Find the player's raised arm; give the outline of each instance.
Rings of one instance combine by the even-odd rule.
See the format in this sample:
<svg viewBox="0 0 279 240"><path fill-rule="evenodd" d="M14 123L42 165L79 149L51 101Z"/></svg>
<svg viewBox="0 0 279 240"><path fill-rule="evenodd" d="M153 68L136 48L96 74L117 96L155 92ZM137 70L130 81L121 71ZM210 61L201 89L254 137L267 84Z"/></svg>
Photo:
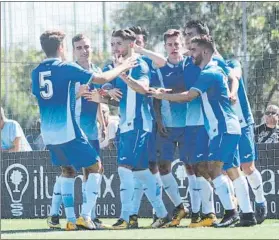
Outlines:
<svg viewBox="0 0 279 240"><path fill-rule="evenodd" d="M98 74L94 74L92 80L93 83L103 84L111 81L121 74L123 72L125 72L132 68L136 67L137 66L137 62L136 58L132 57L125 59L123 62L114 68L106 72L105 72Z"/></svg>
<svg viewBox="0 0 279 240"><path fill-rule="evenodd" d="M154 52L150 50L148 50L142 47L137 45L138 44L134 44L134 46L135 52L140 54L146 56L151 59L156 68L160 68L166 65L167 61L167 59L162 55L158 53Z"/></svg>

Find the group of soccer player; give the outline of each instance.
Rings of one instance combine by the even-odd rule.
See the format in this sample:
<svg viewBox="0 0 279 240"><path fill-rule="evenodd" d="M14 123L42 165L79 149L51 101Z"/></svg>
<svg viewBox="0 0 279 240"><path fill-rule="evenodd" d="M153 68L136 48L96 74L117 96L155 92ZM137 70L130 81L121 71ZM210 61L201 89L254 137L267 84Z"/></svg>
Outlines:
<svg viewBox="0 0 279 240"><path fill-rule="evenodd" d="M205 23L196 20L187 22L183 30L169 29L163 36L167 57L146 49L147 32L139 26L113 31L111 38L111 48L114 61L101 70L90 61L92 49L90 39L81 33L72 38L73 53L76 59L75 63L65 62L66 49L65 34L60 31L45 31L40 38L41 46L47 57L32 73L32 90L38 101L41 118L41 130L44 141L50 151L52 163L61 167L62 172L54 184L51 213L47 224L52 228L60 228L59 217L59 207L63 203L67 220L66 230L89 229L105 227L96 216L95 208L103 172L99 151L97 117L102 124L101 104L119 104L119 113L120 117L117 161L120 184L121 214L117 222L110 228L117 229L138 228L138 214L143 193L146 195L154 210L153 228L170 227L178 226L183 218L189 215L189 210L183 206L177 183L171 171L171 164L174 158L176 148L178 148L180 160L184 162L188 178L191 204L191 222L189 227L207 227L252 226L263 222L267 214L267 208L261 176L254 163L257 158L255 148L253 131L254 121L243 83L240 63L234 59L224 60L217 51ZM80 217L76 218L74 207L74 183L75 171L82 168L84 177L82 186L83 202ZM213 194L213 188L218 196L225 210L223 219L218 223L215 213ZM174 204L172 216L168 213L162 199L163 189ZM250 201L248 182L254 194L256 205L254 214ZM238 204L241 212L237 212Z"/></svg>

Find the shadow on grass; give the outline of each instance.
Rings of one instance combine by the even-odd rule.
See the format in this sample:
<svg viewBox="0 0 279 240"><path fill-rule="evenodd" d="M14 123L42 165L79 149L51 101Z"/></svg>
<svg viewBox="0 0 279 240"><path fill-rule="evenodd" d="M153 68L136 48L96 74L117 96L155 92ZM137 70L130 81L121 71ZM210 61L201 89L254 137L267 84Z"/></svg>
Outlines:
<svg viewBox="0 0 279 240"><path fill-rule="evenodd" d="M50 232L58 232L65 231L65 229L21 229L19 230L3 230L2 229L1 234L10 234L27 233L38 233L43 232L41 233ZM144 227L139 227L136 229L131 228L129 229L118 229L121 230L137 230L158 229L169 229L168 227L166 228L152 228L148 226ZM112 229L106 228L104 229L88 230L82 229L76 230L79 231L106 231L115 230L117 229ZM189 228L186 226L176 226L178 227L173 227L176 228Z"/></svg>
<svg viewBox="0 0 279 240"><path fill-rule="evenodd" d="M55 232L66 231L62 229L47 229L43 228L45 229L28 229L12 230L1 230L1 234L9 234L24 233L43 232Z"/></svg>

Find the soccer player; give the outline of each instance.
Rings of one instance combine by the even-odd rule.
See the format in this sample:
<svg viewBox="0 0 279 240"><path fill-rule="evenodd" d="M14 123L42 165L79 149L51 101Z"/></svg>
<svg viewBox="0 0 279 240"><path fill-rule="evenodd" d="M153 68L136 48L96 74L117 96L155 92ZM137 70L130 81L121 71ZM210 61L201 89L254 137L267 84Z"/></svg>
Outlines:
<svg viewBox="0 0 279 240"><path fill-rule="evenodd" d="M233 58L227 61L228 66L232 69L239 80L239 84L237 102L232 106L238 116L241 127L241 137L239 143L239 149L241 168L245 175L248 181L255 196L256 206L256 215L257 223L260 224L264 221L267 215L267 204L264 195L262 179L260 172L256 169L255 164L255 160L257 160L254 138L254 121L253 116L246 92L242 76L242 70L240 62Z"/></svg>
<svg viewBox="0 0 279 240"><path fill-rule="evenodd" d="M186 154L185 150L186 148L185 135L186 119L187 103L175 103L164 100L159 104L154 105L156 114L156 119L159 133L158 138L159 144L159 152L160 158L158 164L163 187L169 197L175 206L172 221L169 226L176 226L180 224L181 219L187 215L188 209L184 208L180 194L179 195L178 185L171 171L171 163L174 159L175 150L177 146L179 150L180 161L186 162ZM167 53L168 62L165 66L156 70L156 76L157 80L152 79L154 82L158 82L158 85L152 84L156 87L172 88L174 92L181 92L186 90L183 75L183 70L185 62L185 59L182 55L182 35L180 31L175 29L169 29L164 35L165 49Z"/></svg>
<svg viewBox="0 0 279 240"><path fill-rule="evenodd" d="M129 222L132 211L132 204L134 189L134 178L141 182L145 189L145 193L157 214L158 220L151 225L154 228L165 226L169 221L168 214L162 201L157 197L156 190L156 179L148 168L148 153L147 148L149 136L152 130L152 119L149 107L149 100L145 95L149 88L150 75L148 65L139 56L137 59L138 63L138 67L122 75L113 82L114 87L119 88L123 94L119 104L120 110L120 125L119 123L120 132L118 152L118 172L120 179L120 196L122 205L120 218L112 227L116 229L122 229L129 228ZM113 32L111 42L112 51L116 59L121 58L125 58L135 55L133 47L136 38L135 33L130 30L126 29L124 30L118 30ZM115 67L109 64L104 70Z"/></svg>
<svg viewBox="0 0 279 240"><path fill-rule="evenodd" d="M186 168L188 175L190 192L191 198L194 198L192 208L192 217L190 227L201 227L212 226L216 220L213 196L213 189L209 183L199 172L199 168L206 168L202 162L208 154L208 136L205 130L203 116L201 110L201 98L196 98L196 99L188 103L186 135L187 141L192 143L188 145L187 153L189 158ZM184 31L185 39L185 45L189 50L190 46L191 38L196 36L209 35L209 30L205 23L198 20L193 20L186 23ZM236 98L238 83L237 79L231 72L223 59L215 48L215 51L212 59L214 63L221 67L232 82L230 97L231 101L234 102ZM187 91L191 88L198 79L200 68L193 64L191 57L187 62L187 65L184 69L184 74ZM230 190L234 193L234 188L232 182L229 180ZM202 218L200 218L200 214L199 212L201 203L202 201ZM234 194L232 193L234 202L235 200ZM207 176L207 180L209 180L209 176ZM190 52L188 49L188 55Z"/></svg>
<svg viewBox="0 0 279 240"><path fill-rule="evenodd" d="M157 83L153 80L158 78L151 77L156 73L155 69L165 66L167 62L167 59L159 54L146 49L145 48L147 41L148 34L145 29L139 26L135 26L130 28L128 28L136 34L136 41L134 46L135 52L141 54L141 58L147 63L151 74L150 81L150 87L156 87ZM157 133L157 129L156 118L153 105L160 100L150 98L150 109L153 120L152 127L152 132L149 138L148 147L148 152L149 168L152 173L155 177L157 182L157 190L158 197L162 199L162 183L159 172L157 162L157 143L156 139ZM144 191L143 185L135 177L135 188L133 200L133 207L132 214L130 217L130 226L136 228L138 225L138 213L140 205ZM153 208L153 222L157 221L157 217Z"/></svg>
<svg viewBox="0 0 279 240"><path fill-rule="evenodd" d="M201 95L202 101L202 108L206 129L210 138L208 159L206 172L202 173L203 169L199 169L202 175L209 175L212 180L216 193L219 197L225 209L225 214L222 220L219 224L215 224L216 227L226 227L234 224L239 221L239 217L232 200L229 189L228 179L222 173L223 168L235 184L236 192L239 202L240 207L243 213L241 219L240 225L246 226L255 224L253 211L250 202L247 182L241 175L239 165L238 146L238 142L240 138L241 130L239 122L237 117L232 109L229 97L229 89L226 77L222 69L217 66L212 60L213 55L215 51L212 39L208 36L194 37L191 41L191 54L194 64L198 65L202 70L198 80L190 90L183 93L172 94L166 93L162 93L162 90L152 90L155 97L172 101L191 101ZM249 218L249 222L245 221Z"/></svg>
<svg viewBox="0 0 279 240"><path fill-rule="evenodd" d="M126 71L135 66L135 61L130 58L114 69L106 73L96 74L83 69L78 64L64 62L66 51L65 34L60 31L53 31L49 30L44 32L40 37L41 46L47 57L32 72L32 93L36 96L40 110L41 124L41 131L44 142L50 151L52 163L57 166L61 166L62 174L57 180L54 186L54 194L60 194L64 205L67 221L66 230L77 230L77 225L91 229L95 229L94 223L91 220L91 211L96 202L99 191L100 172L99 156L94 148L89 143L75 120L75 104L76 100L75 91L75 83L78 82L92 81L96 83L103 83L111 81L122 72ZM85 167L89 174L86 186L86 195L87 203L83 205L82 215L77 221L74 210L74 182L75 170ZM59 227L59 222L55 222L54 227ZM98 94L95 94L97 102L99 98ZM50 223L54 220L50 217Z"/></svg>
<svg viewBox="0 0 279 240"><path fill-rule="evenodd" d="M101 104L94 102L90 102L86 100L83 96L87 89L92 90L95 88L99 88L101 86L91 83L88 87L87 82L78 83L76 85L77 102L76 103L76 118L77 122L87 137L89 142L96 150L99 155L100 153L100 146L98 136L97 119L99 121L102 133L105 132L105 126L103 114L101 108L102 108ZM90 39L86 36L82 34L78 34L72 38L73 55L76 60L76 63L85 69L94 73L101 73L101 69L91 62L91 57L92 50L91 43ZM96 216L96 205L94 205L91 216L92 221L95 223L96 227L101 227L101 222ZM85 178L82 184L83 193L84 197L82 200L86 202L85 193L86 185L85 185L88 173L83 169ZM101 181L98 182L101 184Z"/></svg>

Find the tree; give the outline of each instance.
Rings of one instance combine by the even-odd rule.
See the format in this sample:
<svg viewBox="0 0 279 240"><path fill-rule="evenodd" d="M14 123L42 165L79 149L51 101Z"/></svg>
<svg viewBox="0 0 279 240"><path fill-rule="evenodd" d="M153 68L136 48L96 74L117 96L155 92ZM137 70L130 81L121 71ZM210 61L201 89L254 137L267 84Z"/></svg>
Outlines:
<svg viewBox="0 0 279 240"><path fill-rule="evenodd" d="M22 180L23 177L21 172L17 170L14 170L11 175L10 178L11 182L15 185L15 190L12 191L15 192L21 192L18 189L19 184L23 181Z"/></svg>
<svg viewBox="0 0 279 240"><path fill-rule="evenodd" d="M8 81L9 89L5 89L1 94L1 100L5 109L7 116L16 120L24 127L30 127L33 125L39 114L38 107L35 99L31 91L31 72L38 64L44 57L42 52L32 49L26 51L19 47L9 52L9 58L7 64L9 70L9 74L4 76L4 81L1 81L1 88L5 85L5 81ZM1 67L1 72L4 71L5 62L4 59L1 59L2 64ZM5 101L5 94L7 94L8 101Z"/></svg>
<svg viewBox="0 0 279 240"><path fill-rule="evenodd" d="M206 22L216 43L218 49L225 57L232 53L237 56L242 63L244 58L243 48L242 44L243 40L242 27L242 16L243 10L241 2L156 2L131 2L127 4L125 9L115 12L113 17L118 27L128 27L132 25L140 25L150 31L149 42L150 48L154 48L160 43L162 43L162 36L165 31L170 28L182 28L186 22L191 19L199 19ZM275 2L247 2L247 40L249 64L248 87L248 95L257 123L260 121L266 105L270 102L278 101L278 45L279 33L278 29L279 17L279 3Z"/></svg>

